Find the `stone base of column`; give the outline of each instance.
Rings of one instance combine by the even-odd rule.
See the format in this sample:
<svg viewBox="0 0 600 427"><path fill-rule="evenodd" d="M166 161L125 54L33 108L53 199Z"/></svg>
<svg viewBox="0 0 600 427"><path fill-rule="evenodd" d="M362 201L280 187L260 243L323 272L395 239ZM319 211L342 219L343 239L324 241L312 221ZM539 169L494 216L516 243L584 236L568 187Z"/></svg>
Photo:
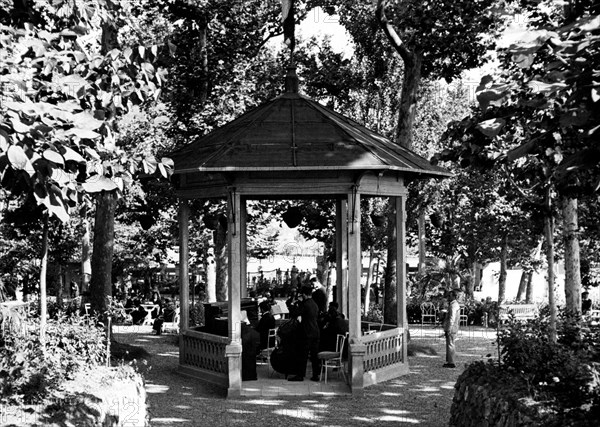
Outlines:
<svg viewBox="0 0 600 427"><path fill-rule="evenodd" d="M350 384L353 397L354 396L362 396L364 392L364 367L363 362L367 347L361 343L351 343L349 345L350 378Z"/></svg>
<svg viewBox="0 0 600 427"><path fill-rule="evenodd" d="M228 360L228 369L229 385L227 391L227 398L236 398L241 396L242 387L241 374L241 364L242 346L238 343L233 343L226 346L225 354Z"/></svg>

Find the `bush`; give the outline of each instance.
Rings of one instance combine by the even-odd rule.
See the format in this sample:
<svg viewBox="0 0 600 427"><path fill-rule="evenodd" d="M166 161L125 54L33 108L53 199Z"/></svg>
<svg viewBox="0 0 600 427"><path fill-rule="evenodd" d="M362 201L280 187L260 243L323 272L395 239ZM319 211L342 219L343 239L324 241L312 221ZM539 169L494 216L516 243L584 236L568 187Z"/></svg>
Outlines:
<svg viewBox="0 0 600 427"><path fill-rule="evenodd" d="M382 304L371 304L365 316L363 316L363 320L366 321L371 322L375 322L379 323L383 322L383 317Z"/></svg>
<svg viewBox="0 0 600 427"><path fill-rule="evenodd" d="M40 326L38 320L28 320L25 336L11 334L4 336L4 347L0 348L0 396L4 400L22 401L26 403L37 402L64 381L73 378L77 372L103 363L106 359L106 336L103 330L86 324L79 316L63 317L48 320L45 334L46 342L44 347L40 340Z"/></svg>
<svg viewBox="0 0 600 427"><path fill-rule="evenodd" d="M547 310L543 310L536 319L525 322L520 322L511 317L505 327L498 332L498 344L500 348L500 363L476 364L470 365L462 376L476 378L475 384L482 385L495 396L504 396L509 405L517 401L513 398L528 397L544 408L539 414L551 414L551 418L544 418L543 425L562 426L580 426L595 425L587 420L596 420L600 414L600 331L582 329L580 319L568 313L561 312L557 324L557 343L550 340L549 316ZM455 399L455 404L460 405L460 399Z"/></svg>
<svg viewBox="0 0 600 427"><path fill-rule="evenodd" d="M199 303L189 307L189 326L193 327L196 326L202 326L205 324L205 320L204 305Z"/></svg>

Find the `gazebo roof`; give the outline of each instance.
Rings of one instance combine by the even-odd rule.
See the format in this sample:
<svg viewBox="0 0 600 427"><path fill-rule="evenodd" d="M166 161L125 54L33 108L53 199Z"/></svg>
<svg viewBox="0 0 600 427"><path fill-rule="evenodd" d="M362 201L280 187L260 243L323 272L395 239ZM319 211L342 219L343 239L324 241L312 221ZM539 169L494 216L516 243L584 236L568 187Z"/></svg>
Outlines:
<svg viewBox="0 0 600 427"><path fill-rule="evenodd" d="M184 174L198 172L235 172L316 171L320 170L395 171L422 177L445 177L451 175L446 169L433 165L424 158L311 99L289 90L282 95L247 112L238 118L171 154L175 167L174 174Z"/></svg>

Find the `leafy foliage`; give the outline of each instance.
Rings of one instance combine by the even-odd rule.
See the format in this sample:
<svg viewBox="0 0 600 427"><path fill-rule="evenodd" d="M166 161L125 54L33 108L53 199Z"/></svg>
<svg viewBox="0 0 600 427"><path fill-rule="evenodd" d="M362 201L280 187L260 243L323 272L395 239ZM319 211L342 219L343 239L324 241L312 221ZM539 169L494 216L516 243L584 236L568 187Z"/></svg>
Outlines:
<svg viewBox="0 0 600 427"><path fill-rule="evenodd" d="M27 334L23 336L10 334L4 336L4 345L0 350L0 395L3 401L13 400L31 403L43 398L58 387L63 380L72 378L80 370L92 368L104 362L106 358L105 335L103 331L87 324L77 316L67 318L63 316L47 322L46 339L46 347L40 341L39 322L31 319L27 321Z"/></svg>
<svg viewBox="0 0 600 427"><path fill-rule="evenodd" d="M582 329L578 320L568 313L562 311L558 324L557 334L558 340L554 343L549 336L549 316L547 310L541 312L538 317L525 323L510 319L507 327L499 330L498 341L501 348L501 368L524 383L531 397L537 400L544 401L565 420L589 419L591 412L600 411L600 348L599 344L600 332L596 329Z"/></svg>

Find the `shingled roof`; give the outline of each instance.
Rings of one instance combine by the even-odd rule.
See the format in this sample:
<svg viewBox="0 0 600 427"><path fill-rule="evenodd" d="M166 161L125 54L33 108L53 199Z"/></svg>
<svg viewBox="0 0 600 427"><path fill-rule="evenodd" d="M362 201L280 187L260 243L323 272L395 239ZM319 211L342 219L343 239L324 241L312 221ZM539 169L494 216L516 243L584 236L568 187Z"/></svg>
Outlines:
<svg viewBox="0 0 600 427"><path fill-rule="evenodd" d="M211 172L309 170L392 170L429 177L441 177L450 176L449 172L443 168L430 164L426 159L313 100L289 90L277 98L249 111L233 121L198 139L170 155L175 164L175 174L199 172Z"/></svg>

